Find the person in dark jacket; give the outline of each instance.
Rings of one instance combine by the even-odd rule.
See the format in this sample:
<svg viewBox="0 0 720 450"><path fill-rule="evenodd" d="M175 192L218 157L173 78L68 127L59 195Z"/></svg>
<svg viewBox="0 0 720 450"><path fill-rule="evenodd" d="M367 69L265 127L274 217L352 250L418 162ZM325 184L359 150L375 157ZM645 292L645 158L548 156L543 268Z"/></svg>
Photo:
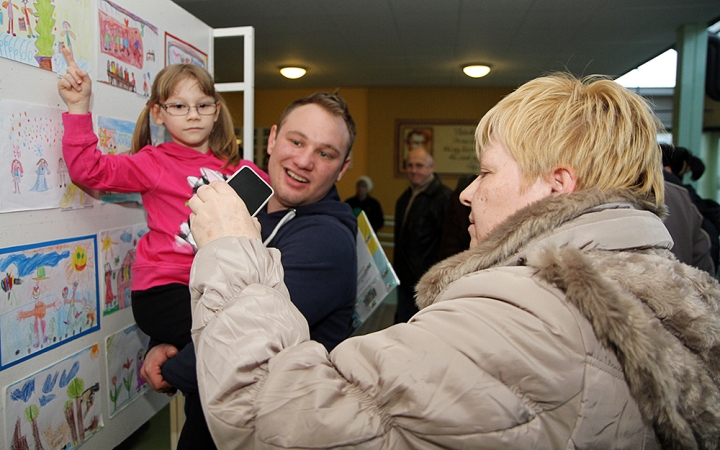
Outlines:
<svg viewBox="0 0 720 450"><path fill-rule="evenodd" d="M258 214L264 245L281 250L284 280L293 302L308 322L311 338L321 343L329 351L350 335L356 294L357 272L356 238L357 222L350 206L340 200L334 183L342 177L350 164L350 152L355 136L355 124L343 99L334 94L317 93L292 103L287 107L278 124L272 127L268 141L268 170L275 193L264 210ZM171 394L178 389L185 394L198 394L195 347L189 344L180 353L172 346L162 344L149 349L143 369L143 376L154 390ZM194 438L193 448L210 449L215 447L204 418L198 395L187 395L186 400L186 427Z"/></svg>
<svg viewBox="0 0 720 450"><path fill-rule="evenodd" d="M360 176L356 182L356 195L345 200L353 209L353 213L358 216L361 210L365 212L372 228L376 233L384 224L384 217L382 208L380 202L376 199L370 196L373 186L372 180L367 176Z"/></svg>
<svg viewBox="0 0 720 450"><path fill-rule="evenodd" d="M396 201L394 239L394 268L400 281L397 291L397 306L394 323L407 322L418 310L414 300L414 289L421 276L433 265L437 262L444 221L451 190L442 183L438 175L434 173L434 161L432 156L425 148L416 148L409 151L405 166L411 186Z"/></svg>

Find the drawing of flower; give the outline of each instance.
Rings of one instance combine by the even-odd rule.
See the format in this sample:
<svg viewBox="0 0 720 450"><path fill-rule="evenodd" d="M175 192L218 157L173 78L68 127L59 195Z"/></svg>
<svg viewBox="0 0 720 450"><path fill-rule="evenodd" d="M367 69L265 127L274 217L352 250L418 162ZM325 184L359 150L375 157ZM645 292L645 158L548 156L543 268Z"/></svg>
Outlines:
<svg viewBox="0 0 720 450"><path fill-rule="evenodd" d="M125 364L123 364L123 368L130 371L129 372L126 377L123 377L123 382L124 386L128 393L129 398L132 385L132 378L135 371L131 369L134 360L128 358Z"/></svg>
<svg viewBox="0 0 720 450"><path fill-rule="evenodd" d="M117 406L116 404L121 386L117 386L117 376L112 377L112 384L113 386L109 393L110 394L110 398L113 403L113 411L117 410Z"/></svg>

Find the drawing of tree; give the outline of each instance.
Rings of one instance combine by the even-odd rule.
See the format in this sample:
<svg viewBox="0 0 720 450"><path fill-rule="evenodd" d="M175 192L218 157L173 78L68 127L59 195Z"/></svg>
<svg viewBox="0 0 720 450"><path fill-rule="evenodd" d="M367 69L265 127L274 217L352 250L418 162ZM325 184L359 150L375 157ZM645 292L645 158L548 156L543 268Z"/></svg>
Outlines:
<svg viewBox="0 0 720 450"><path fill-rule="evenodd" d="M52 63L53 49L55 38L53 31L55 24L55 20L53 17L55 7L52 3L52 0L37 0L34 4L35 8L35 15L38 19L35 32L39 35L35 43L38 51L35 58L41 68L52 71Z"/></svg>
<svg viewBox="0 0 720 450"><path fill-rule="evenodd" d="M76 418L76 424L80 441L84 441L85 437L85 433L83 421L82 405L82 401L81 401L84 390L84 381L81 379L76 377L68 384L67 393L68 397L75 400Z"/></svg>
<svg viewBox="0 0 720 450"><path fill-rule="evenodd" d="M75 420L72 400L65 401L64 407L65 417L70 429L72 436L73 443L78 443L78 438Z"/></svg>
<svg viewBox="0 0 720 450"><path fill-rule="evenodd" d="M27 441L27 437L22 434L21 427L21 420L18 416L14 429L14 431L11 443L11 450L29 450L29 445Z"/></svg>
<svg viewBox="0 0 720 450"><path fill-rule="evenodd" d="M39 430L37 424L37 418L39 415L39 409L36 405L32 404L25 409L25 417L27 421L31 423L32 428L33 432L33 437L35 441L35 450L44 450L40 437Z"/></svg>

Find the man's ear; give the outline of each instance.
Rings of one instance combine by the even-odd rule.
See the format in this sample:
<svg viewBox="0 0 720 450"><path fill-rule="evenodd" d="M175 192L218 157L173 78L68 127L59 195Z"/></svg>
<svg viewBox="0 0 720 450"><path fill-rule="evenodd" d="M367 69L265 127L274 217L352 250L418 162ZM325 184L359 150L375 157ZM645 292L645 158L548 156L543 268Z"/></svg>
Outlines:
<svg viewBox="0 0 720 450"><path fill-rule="evenodd" d="M577 176L573 168L567 167L558 167L551 172L550 183L552 190L552 194L565 194L575 192L577 185Z"/></svg>
<svg viewBox="0 0 720 450"><path fill-rule="evenodd" d="M269 155L271 155L276 141L277 129L277 125L273 125L270 130L268 138L267 153Z"/></svg>
<svg viewBox="0 0 720 450"><path fill-rule="evenodd" d="M342 177L349 167L351 161L351 157L349 155L344 162L342 167L336 179L336 182L341 180Z"/></svg>

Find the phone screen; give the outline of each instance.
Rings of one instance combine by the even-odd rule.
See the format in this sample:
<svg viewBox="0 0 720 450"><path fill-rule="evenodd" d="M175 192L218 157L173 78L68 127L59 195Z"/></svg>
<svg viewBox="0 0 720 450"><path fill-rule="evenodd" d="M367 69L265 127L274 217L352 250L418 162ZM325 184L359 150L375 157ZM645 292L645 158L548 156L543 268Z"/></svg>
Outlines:
<svg viewBox="0 0 720 450"><path fill-rule="evenodd" d="M244 201L250 214L254 217L270 199L274 193L273 189L252 169L248 166L244 166L231 177L227 182L237 193Z"/></svg>

